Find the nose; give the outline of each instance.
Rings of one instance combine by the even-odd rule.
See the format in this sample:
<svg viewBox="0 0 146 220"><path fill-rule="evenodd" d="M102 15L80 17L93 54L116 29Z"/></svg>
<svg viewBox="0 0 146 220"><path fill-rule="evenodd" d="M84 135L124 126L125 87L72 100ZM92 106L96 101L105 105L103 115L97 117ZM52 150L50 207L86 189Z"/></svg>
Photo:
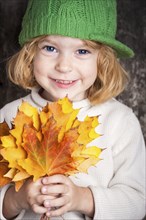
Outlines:
<svg viewBox="0 0 146 220"><path fill-rule="evenodd" d="M72 61L71 57L66 54L67 55L62 54L61 53L57 59L56 65L55 68L58 72L65 73L71 72L72 70L72 64L71 59Z"/></svg>

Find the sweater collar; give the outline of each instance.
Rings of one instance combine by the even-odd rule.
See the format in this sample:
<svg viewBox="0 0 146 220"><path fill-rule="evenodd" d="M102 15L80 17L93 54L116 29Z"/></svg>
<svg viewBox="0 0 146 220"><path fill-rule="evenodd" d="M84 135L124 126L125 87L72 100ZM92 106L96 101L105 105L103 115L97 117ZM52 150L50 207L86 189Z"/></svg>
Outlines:
<svg viewBox="0 0 146 220"><path fill-rule="evenodd" d="M45 106L46 104L50 102L51 101L49 101L45 99L40 96L39 92L41 88L39 87L35 87L37 88L33 88L31 92L31 97L33 101L33 103L34 101L36 105L41 108ZM82 108L86 108L90 106L91 106L91 104L89 100L88 99L84 99L80 101L77 101L73 102L73 108L76 109Z"/></svg>

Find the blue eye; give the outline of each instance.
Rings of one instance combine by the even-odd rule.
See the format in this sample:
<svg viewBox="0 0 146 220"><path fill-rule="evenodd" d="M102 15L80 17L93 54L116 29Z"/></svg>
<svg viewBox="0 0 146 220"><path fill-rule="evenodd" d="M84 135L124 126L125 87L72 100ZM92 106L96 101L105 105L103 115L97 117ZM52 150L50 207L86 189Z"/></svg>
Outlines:
<svg viewBox="0 0 146 220"><path fill-rule="evenodd" d="M84 49L80 49L76 52L81 55L85 55L90 53L88 50Z"/></svg>
<svg viewBox="0 0 146 220"><path fill-rule="evenodd" d="M49 52L56 52L56 48L52 46L45 46L42 48Z"/></svg>

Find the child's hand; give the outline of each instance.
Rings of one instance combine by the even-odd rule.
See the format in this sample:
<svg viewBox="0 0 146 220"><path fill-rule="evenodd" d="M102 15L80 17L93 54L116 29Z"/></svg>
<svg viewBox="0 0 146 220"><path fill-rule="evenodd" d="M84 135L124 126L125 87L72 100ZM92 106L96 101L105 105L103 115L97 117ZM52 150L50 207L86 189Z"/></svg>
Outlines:
<svg viewBox="0 0 146 220"><path fill-rule="evenodd" d="M18 192L16 192L14 186L10 187L7 191L4 199L3 212L3 216L4 214L5 218L12 218L18 215L23 209L27 210L28 209L32 209L35 213L42 214L47 212L47 210L43 205L43 201L48 199L52 199L52 197L46 195L42 195L41 193L42 183L41 179L40 179L35 182L32 181L32 179L28 179L23 185Z"/></svg>
<svg viewBox="0 0 146 220"><path fill-rule="evenodd" d="M46 212L46 208L43 206L43 202L44 200L49 198L49 196L43 195L41 194L41 190L42 184L41 179L40 179L35 182L32 181L32 179L29 179L22 187L18 193L20 194L21 202L22 205L24 209L32 209L35 213L42 214ZM23 199L22 197L23 195Z"/></svg>
<svg viewBox="0 0 146 220"><path fill-rule="evenodd" d="M45 199L44 202L44 207L48 209L47 213L46 211L46 216L50 217L51 216L58 216L62 215L67 212L72 211L78 211L86 215L93 217L94 209L94 204L92 194L89 188L81 187L80 187L76 185L67 177L63 175L54 175L49 177L45 177L41 180L44 185L41 189L42 194L47 195L53 196L52 199Z"/></svg>

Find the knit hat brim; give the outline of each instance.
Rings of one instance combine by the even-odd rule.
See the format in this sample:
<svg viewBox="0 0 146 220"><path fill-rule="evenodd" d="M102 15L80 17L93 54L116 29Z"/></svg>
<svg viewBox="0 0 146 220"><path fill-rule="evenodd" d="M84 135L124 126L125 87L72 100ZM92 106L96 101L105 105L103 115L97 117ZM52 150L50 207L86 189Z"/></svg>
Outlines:
<svg viewBox="0 0 146 220"><path fill-rule="evenodd" d="M115 50L117 54L118 57L121 58L129 58L134 56L134 54L133 50L121 42L115 39L111 38L112 39L102 36L98 35L97 37L96 35L96 41L104 44L109 46ZM91 41L93 37L94 40L94 35L92 38L91 36Z"/></svg>
<svg viewBox="0 0 146 220"><path fill-rule="evenodd" d="M35 0L30 0L26 13L23 19L22 28L21 32L19 36L19 42L21 46L26 42L36 37L43 35L58 35L71 37L75 38L79 38L83 40L91 40L99 42L105 44L109 46L115 50L118 58L124 58L133 57L134 53L129 47L119 41L115 38L116 32L116 0L66 0L45 0L41 1Z"/></svg>

